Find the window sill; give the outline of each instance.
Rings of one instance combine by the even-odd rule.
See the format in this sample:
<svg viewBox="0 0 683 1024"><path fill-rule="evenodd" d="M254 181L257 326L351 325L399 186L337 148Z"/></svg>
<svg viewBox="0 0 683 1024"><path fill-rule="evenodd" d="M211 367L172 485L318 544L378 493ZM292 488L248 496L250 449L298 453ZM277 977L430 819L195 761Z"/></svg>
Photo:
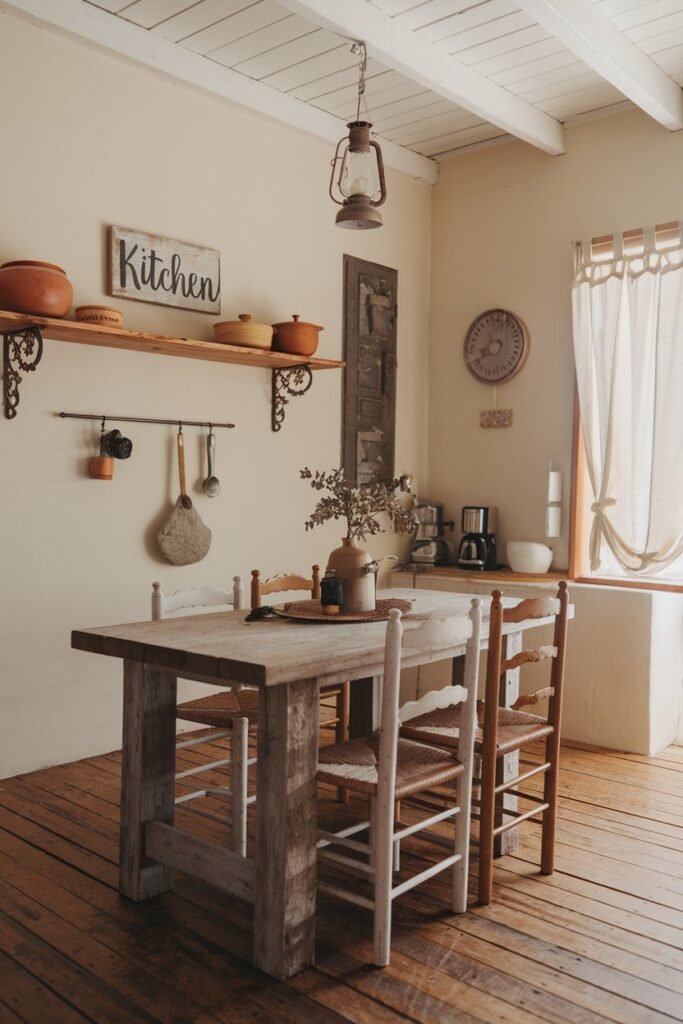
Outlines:
<svg viewBox="0 0 683 1024"><path fill-rule="evenodd" d="M579 575L572 578L571 582L581 584L643 590L679 593L683 593L683 583L669 583L650 581L644 581L628 579L605 578L596 576L585 576Z"/></svg>

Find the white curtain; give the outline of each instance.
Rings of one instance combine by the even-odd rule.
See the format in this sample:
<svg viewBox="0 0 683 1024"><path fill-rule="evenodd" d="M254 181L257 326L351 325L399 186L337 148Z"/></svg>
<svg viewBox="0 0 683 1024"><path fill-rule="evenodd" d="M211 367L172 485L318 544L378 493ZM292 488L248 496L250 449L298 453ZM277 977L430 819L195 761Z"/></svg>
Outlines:
<svg viewBox="0 0 683 1024"><path fill-rule="evenodd" d="M581 419L585 442L588 471L593 492L590 556L593 571L600 566L600 551L604 541L628 575L656 575L683 555L683 246L679 243L662 251L655 246L654 231L646 231L639 253L622 255L620 239L616 239L613 259L592 259L590 242L577 247L577 270L573 290L573 335Z"/></svg>

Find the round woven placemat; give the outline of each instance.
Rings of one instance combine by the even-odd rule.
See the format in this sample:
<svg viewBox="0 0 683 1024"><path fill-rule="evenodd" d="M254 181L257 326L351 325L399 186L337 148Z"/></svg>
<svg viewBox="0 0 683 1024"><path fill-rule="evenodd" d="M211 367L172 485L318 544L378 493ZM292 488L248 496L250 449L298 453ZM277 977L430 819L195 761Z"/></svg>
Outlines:
<svg viewBox="0 0 683 1024"><path fill-rule="evenodd" d="M412 610L412 601L405 599L379 599L376 604L376 609L372 611L355 613L341 613L334 615L323 614L320 600L310 600L286 603L282 606L273 609L277 615L287 618L313 622L338 623L366 622L387 620L392 609L398 609L404 614Z"/></svg>

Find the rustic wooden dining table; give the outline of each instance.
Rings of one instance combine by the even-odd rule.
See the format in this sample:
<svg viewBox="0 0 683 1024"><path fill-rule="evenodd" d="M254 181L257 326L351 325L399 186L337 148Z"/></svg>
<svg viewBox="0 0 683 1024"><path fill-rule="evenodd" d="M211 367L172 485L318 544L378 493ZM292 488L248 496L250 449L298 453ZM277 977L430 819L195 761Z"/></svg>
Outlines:
<svg viewBox="0 0 683 1024"><path fill-rule="evenodd" d="M352 680L351 730L356 736L372 730L384 655L385 623L309 623L278 618L245 623L246 611L230 611L73 631L72 646L80 650L123 659L123 736L120 843L120 893L140 902L172 889L174 868L198 876L221 890L254 904L254 964L274 977L284 980L314 962L316 890L316 784L320 686ZM240 684L259 687L254 856L245 858L174 826L175 713L178 676L222 687ZM413 611L404 617L404 624L427 617L457 617L463 629L447 647L403 648L402 668L462 657L468 632L471 595L425 590L393 589L380 592L379 597L411 599ZM522 632L553 620L539 619L504 625L507 658L521 650ZM513 670L501 683L501 703L510 704L517 696L519 670ZM485 623L490 599L482 598Z"/></svg>

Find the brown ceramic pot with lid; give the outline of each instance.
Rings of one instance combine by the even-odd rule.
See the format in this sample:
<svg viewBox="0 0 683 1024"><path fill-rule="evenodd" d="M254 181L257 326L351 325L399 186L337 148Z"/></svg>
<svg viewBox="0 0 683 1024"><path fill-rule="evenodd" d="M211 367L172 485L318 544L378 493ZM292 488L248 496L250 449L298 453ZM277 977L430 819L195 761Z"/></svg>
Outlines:
<svg viewBox="0 0 683 1024"><path fill-rule="evenodd" d="M310 323L300 321L299 314L294 314L291 321L274 324L273 349L277 351L304 356L310 356L314 354L318 346L319 334L324 328Z"/></svg>
<svg viewBox="0 0 683 1024"><path fill-rule="evenodd" d="M0 309L46 317L61 318L65 316L71 305L73 297L73 290L64 270L57 266L46 262L24 260L5 263L0 268Z"/></svg>

